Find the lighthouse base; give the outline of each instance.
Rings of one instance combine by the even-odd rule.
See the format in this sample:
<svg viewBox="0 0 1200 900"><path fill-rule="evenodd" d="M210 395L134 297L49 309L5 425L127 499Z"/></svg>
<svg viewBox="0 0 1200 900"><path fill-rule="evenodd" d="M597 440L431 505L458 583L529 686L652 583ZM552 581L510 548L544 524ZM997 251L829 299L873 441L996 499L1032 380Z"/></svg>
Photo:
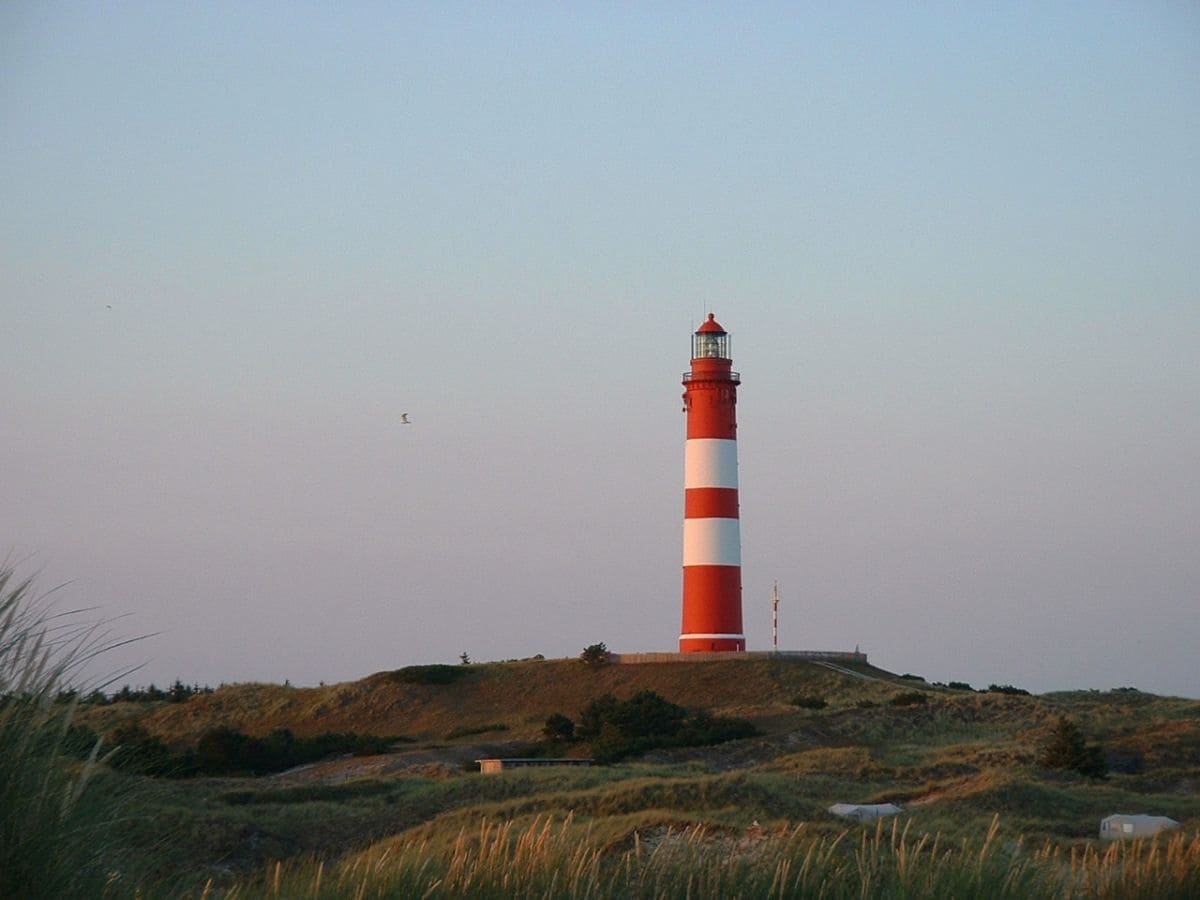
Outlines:
<svg viewBox="0 0 1200 900"><path fill-rule="evenodd" d="M679 649L680 653L697 652L743 652L747 649L744 635L738 634L696 634L681 634L679 640Z"/></svg>
<svg viewBox="0 0 1200 900"><path fill-rule="evenodd" d="M679 640L679 652L744 652L746 648L741 606L741 570L739 565L684 565L683 570L683 612Z"/></svg>

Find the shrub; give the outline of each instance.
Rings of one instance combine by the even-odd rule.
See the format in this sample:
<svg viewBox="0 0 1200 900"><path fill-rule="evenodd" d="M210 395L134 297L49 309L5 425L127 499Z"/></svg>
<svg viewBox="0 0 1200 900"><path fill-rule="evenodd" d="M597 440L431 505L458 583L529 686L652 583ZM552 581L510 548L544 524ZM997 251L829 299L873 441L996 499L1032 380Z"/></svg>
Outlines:
<svg viewBox="0 0 1200 900"><path fill-rule="evenodd" d="M1009 684L1002 685L990 684L986 691L990 693L997 693L1009 695L1029 695L1030 691L1022 689Z"/></svg>
<svg viewBox="0 0 1200 900"><path fill-rule="evenodd" d="M389 676L392 680L403 683L434 685L440 685L452 683L469 673L470 669L461 666L454 666L442 664L408 666L391 672Z"/></svg>
<svg viewBox="0 0 1200 900"><path fill-rule="evenodd" d="M600 666L605 665L611 662L611 654L604 642L600 642L585 647L580 656L581 660L586 664L590 666Z"/></svg>
<svg viewBox="0 0 1200 900"><path fill-rule="evenodd" d="M477 726L466 726L453 729L447 733L445 739L452 740L461 737L501 731L507 731L509 727L506 723L489 723Z"/></svg>
<svg viewBox="0 0 1200 900"><path fill-rule="evenodd" d="M577 729L577 734L581 739L588 740L598 736L604 722L615 714L620 705L620 701L611 693L607 693L585 705L581 713L580 719Z"/></svg>
<svg viewBox="0 0 1200 900"><path fill-rule="evenodd" d="M119 745L112 755L112 765L119 770L139 774L180 778L201 775L265 775L342 754L364 755L387 752L397 743L411 738L332 732L301 738L286 728L276 728L264 738L257 738L227 726L213 727L202 733L195 748L173 751L136 722L119 727L110 738Z"/></svg>
<svg viewBox="0 0 1200 900"><path fill-rule="evenodd" d="M171 702L183 702L192 696L200 694L212 694L214 689L209 686L185 685L177 678L168 691L163 691L152 684L145 688L139 687L135 689L126 684L118 691L113 694L110 701L99 691L94 691L85 698L85 702L98 704L124 702L132 702L143 703L167 700Z"/></svg>
<svg viewBox="0 0 1200 900"><path fill-rule="evenodd" d="M922 705L927 703L928 699L925 693L917 691L899 693L892 696L889 701L890 704L896 706L909 706Z"/></svg>
<svg viewBox="0 0 1200 900"><path fill-rule="evenodd" d="M551 714L546 720L542 730L543 735L549 740L562 741L574 740L576 727L572 719L561 713L556 712Z"/></svg>
<svg viewBox="0 0 1200 900"><path fill-rule="evenodd" d="M899 676L901 679L906 680L916 681L924 683L926 680L925 678L919 675L911 673L906 673Z"/></svg>
<svg viewBox="0 0 1200 900"><path fill-rule="evenodd" d="M855 707L859 709L869 709L878 707L878 703L869 699L859 699L855 704Z"/></svg>
<svg viewBox="0 0 1200 900"><path fill-rule="evenodd" d="M1045 768L1072 770L1090 778L1106 778L1108 769L1104 753L1100 746L1086 744L1082 729L1067 717L1060 717L1047 742L1043 746L1037 763Z"/></svg>
<svg viewBox="0 0 1200 900"><path fill-rule="evenodd" d="M826 708L828 704L824 698L811 695L800 694L793 697L791 700L792 705L805 709L813 709L817 710Z"/></svg>
<svg viewBox="0 0 1200 900"><path fill-rule="evenodd" d="M114 748L109 759L110 765L120 771L137 774L160 775L171 773L179 768L182 761L174 757L167 746L138 722L130 722L117 727L109 736L108 741Z"/></svg>
<svg viewBox="0 0 1200 900"><path fill-rule="evenodd" d="M974 690L969 683L958 681L950 681L947 685L948 688L956 690L970 691Z"/></svg>
<svg viewBox="0 0 1200 900"><path fill-rule="evenodd" d="M205 774L217 775L263 771L265 761L262 743L228 726L218 726L202 733L197 743L195 754L196 769Z"/></svg>
<svg viewBox="0 0 1200 900"><path fill-rule="evenodd" d="M687 746L704 746L754 735L757 731L752 724L744 720L715 716L703 711L692 712L663 698L654 691L640 691L628 701L621 701L608 693L590 703L582 710L577 736L591 741L592 753L598 762L612 762L656 748Z"/></svg>
<svg viewBox="0 0 1200 900"><path fill-rule="evenodd" d="M1120 748L1107 750L1104 755L1105 762L1108 770L1123 774L1141 774L1145 769L1145 759L1142 753L1135 749Z"/></svg>

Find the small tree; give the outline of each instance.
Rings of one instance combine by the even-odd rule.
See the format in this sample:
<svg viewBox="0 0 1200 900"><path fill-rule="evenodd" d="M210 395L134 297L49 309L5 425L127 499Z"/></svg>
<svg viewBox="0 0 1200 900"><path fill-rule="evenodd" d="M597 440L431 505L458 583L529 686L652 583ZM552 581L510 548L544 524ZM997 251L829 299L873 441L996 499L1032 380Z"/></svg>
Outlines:
<svg viewBox="0 0 1200 900"><path fill-rule="evenodd" d="M602 642L586 646L581 654L581 660L586 664L590 666L600 666L608 664L611 660L611 654L604 642Z"/></svg>
<svg viewBox="0 0 1200 900"><path fill-rule="evenodd" d="M177 678L168 690L168 699L172 702L178 703L186 701L191 695L190 689Z"/></svg>
<svg viewBox="0 0 1200 900"><path fill-rule="evenodd" d="M1086 744L1083 733L1077 724L1065 717L1060 718L1048 741L1043 747L1038 759L1039 765L1048 768L1071 770L1090 778L1103 778L1107 776L1107 765L1101 746Z"/></svg>
<svg viewBox="0 0 1200 900"><path fill-rule="evenodd" d="M575 723L564 714L556 712L548 717L543 728L543 734L548 740L563 741L570 741L574 739L575 733Z"/></svg>

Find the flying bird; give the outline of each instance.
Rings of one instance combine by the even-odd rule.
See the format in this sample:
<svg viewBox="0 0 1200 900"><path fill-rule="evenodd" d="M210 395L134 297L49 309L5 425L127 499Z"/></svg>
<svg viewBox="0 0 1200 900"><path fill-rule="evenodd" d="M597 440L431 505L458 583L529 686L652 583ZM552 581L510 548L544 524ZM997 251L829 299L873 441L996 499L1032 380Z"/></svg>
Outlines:
<svg viewBox="0 0 1200 900"><path fill-rule="evenodd" d="M407 413L402 413L400 417L400 424L411 424Z"/></svg>

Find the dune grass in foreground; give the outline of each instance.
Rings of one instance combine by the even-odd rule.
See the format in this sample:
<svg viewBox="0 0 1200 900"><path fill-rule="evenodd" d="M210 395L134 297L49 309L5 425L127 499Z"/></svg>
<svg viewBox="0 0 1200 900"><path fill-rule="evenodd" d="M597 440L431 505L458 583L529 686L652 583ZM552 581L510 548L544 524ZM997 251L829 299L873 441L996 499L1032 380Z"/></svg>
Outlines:
<svg viewBox="0 0 1200 900"><path fill-rule="evenodd" d="M951 898L974 897L1053 898L1186 898L1200 896L1200 835L1178 834L1166 840L1113 845L1102 849L1066 850L1049 844L1034 849L1003 833L998 818L979 839L947 843L935 835L915 835L897 820L832 836L811 835L802 827L771 831L753 828L742 832L701 827L651 829L631 836L625 847L604 847L571 818L538 817L523 826L484 820L475 831L462 831L451 847L438 850L426 842L388 842L338 863L275 864L259 877L220 890L209 885L195 895L210 898L357 898L414 897L529 898L690 897Z"/></svg>
<svg viewBox="0 0 1200 900"><path fill-rule="evenodd" d="M59 694L76 668L109 645L93 626L81 625L71 613L55 614L32 592L32 581L17 579L11 566L0 564L0 897L44 898L99 896L105 885L106 867L117 851L112 847L107 826L116 810L112 804L97 804L84 790L96 769L98 744L83 764L67 762L61 750L74 714L74 702L62 702Z"/></svg>

